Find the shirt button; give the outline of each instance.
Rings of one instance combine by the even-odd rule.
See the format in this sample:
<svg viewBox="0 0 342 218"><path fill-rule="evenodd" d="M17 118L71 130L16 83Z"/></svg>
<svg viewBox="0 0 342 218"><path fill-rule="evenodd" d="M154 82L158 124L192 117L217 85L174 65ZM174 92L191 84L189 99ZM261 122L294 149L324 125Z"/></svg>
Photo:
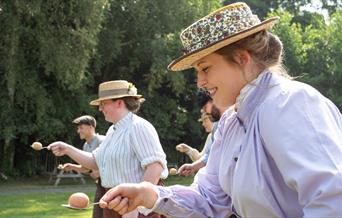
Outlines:
<svg viewBox="0 0 342 218"><path fill-rule="evenodd" d="M238 160L238 157L234 157L235 162L239 161Z"/></svg>
<svg viewBox="0 0 342 218"><path fill-rule="evenodd" d="M168 200L167 198L166 198L162 200L164 201L165 204Z"/></svg>

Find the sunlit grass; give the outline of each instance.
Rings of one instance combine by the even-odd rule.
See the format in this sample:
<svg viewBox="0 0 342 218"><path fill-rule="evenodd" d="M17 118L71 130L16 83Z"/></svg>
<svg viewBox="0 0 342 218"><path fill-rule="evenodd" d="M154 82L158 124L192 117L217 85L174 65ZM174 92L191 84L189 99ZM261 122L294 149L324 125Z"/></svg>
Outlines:
<svg viewBox="0 0 342 218"><path fill-rule="evenodd" d="M186 185L190 185L193 181L194 178L192 177L175 176L172 176L170 175L165 182L166 186L173 185L173 184Z"/></svg>
<svg viewBox="0 0 342 218"><path fill-rule="evenodd" d="M48 189L53 188L57 188L51 185L44 183L44 181L40 182L27 180L28 181L14 182L1 183L0 191L29 190L35 190L39 189L40 193L28 194L0 195L0 218L43 218L47 217L60 218L67 218L71 217L84 218L88 218L92 216L92 208L84 210L74 210L62 207L61 204L67 204L68 198L72 193L82 191L82 188L88 191L84 192L89 196L91 203L94 196L94 191L89 191L89 186L95 188L91 182L92 181L87 181L87 185L82 186L77 183L67 184L63 184L57 187L58 189L68 188L75 189L73 192L48 192ZM192 177L169 176L169 178L165 181L166 185L180 184L185 185L191 184L194 178Z"/></svg>
<svg viewBox="0 0 342 218"><path fill-rule="evenodd" d="M62 207L61 204L66 204L69 196L74 192L66 192L62 193L49 193L29 194L10 196L1 196L0 201L0 217L3 218L27 218L54 217L58 218L69 217L91 217L92 212L91 208L84 210L73 210ZM94 193L90 192L87 192L88 196L93 200Z"/></svg>

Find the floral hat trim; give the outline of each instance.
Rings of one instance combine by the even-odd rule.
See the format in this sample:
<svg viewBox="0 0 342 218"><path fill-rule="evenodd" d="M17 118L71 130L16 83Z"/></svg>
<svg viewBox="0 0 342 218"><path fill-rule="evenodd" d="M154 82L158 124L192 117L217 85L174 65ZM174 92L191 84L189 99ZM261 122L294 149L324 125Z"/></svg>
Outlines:
<svg viewBox="0 0 342 218"><path fill-rule="evenodd" d="M184 48L184 53L189 53L227 37L241 31L245 29L256 25L260 23L260 21L256 15L253 15L250 9L247 5L242 3L239 3L232 6L230 5L219 10L201 19L186 29L182 32L180 37Z"/></svg>
<svg viewBox="0 0 342 218"><path fill-rule="evenodd" d="M177 59L170 64L168 68L172 70L182 70L192 67L188 66L177 67L177 69L173 69L176 61L181 61L182 58L206 48L207 48L217 43L232 37L236 37L236 41L249 35L244 33L240 38L236 36L247 31L251 30L251 34L255 33L254 28L259 27L258 31L265 29L273 25L273 22L279 19L278 17L271 18L263 22L261 22L257 16L253 14L248 5L240 2L229 5L219 9L213 12L192 24L181 33L180 36L184 49L183 48L184 53L183 57ZM271 24L267 24L270 22L271 20ZM264 28L260 28L261 25ZM233 41L229 41L231 44Z"/></svg>

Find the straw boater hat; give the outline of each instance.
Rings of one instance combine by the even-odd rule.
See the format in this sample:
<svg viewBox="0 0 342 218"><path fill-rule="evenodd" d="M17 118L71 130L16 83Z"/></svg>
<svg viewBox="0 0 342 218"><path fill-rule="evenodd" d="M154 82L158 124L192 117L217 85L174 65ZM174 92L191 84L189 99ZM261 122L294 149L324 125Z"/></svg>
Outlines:
<svg viewBox="0 0 342 218"><path fill-rule="evenodd" d="M167 69L174 71L179 71L191 68L193 63L206 56L222 48L239 40L247 37L253 34L272 27L274 23L278 21L280 17L273 17L261 22L257 16L252 13L248 5L240 2L228 5L219 9L200 19L185 29L180 35L181 40L184 48L184 54L170 63Z"/></svg>
<svg viewBox="0 0 342 218"><path fill-rule="evenodd" d="M99 86L98 94L99 98L90 102L90 105L95 105L95 106L99 105L101 101L110 99L114 99L126 97L135 97L143 101L142 95L138 95L137 93L137 89L133 84L128 82L124 80L117 80L113 81L110 81L102 83Z"/></svg>

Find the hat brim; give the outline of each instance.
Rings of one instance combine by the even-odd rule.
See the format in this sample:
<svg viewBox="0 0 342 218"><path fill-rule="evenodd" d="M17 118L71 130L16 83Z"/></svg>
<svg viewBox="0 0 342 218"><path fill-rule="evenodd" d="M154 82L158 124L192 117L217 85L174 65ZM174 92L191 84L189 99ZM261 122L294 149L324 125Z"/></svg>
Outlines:
<svg viewBox="0 0 342 218"><path fill-rule="evenodd" d="M134 97L140 99L142 103L145 99L141 96L143 95L116 95L114 96L108 96L101 98L99 98L90 102L90 105L95 106L99 106L100 102L104 100L115 99L126 97Z"/></svg>
<svg viewBox="0 0 342 218"><path fill-rule="evenodd" d="M249 36L253 34L272 27L279 19L279 17L272 17L248 29L239 32L233 35L231 35L214 43L208 45L202 48L189 53L178 58L174 60L168 65L168 69L172 71L180 71L188 69L193 67L192 64L204 57L226 46Z"/></svg>

